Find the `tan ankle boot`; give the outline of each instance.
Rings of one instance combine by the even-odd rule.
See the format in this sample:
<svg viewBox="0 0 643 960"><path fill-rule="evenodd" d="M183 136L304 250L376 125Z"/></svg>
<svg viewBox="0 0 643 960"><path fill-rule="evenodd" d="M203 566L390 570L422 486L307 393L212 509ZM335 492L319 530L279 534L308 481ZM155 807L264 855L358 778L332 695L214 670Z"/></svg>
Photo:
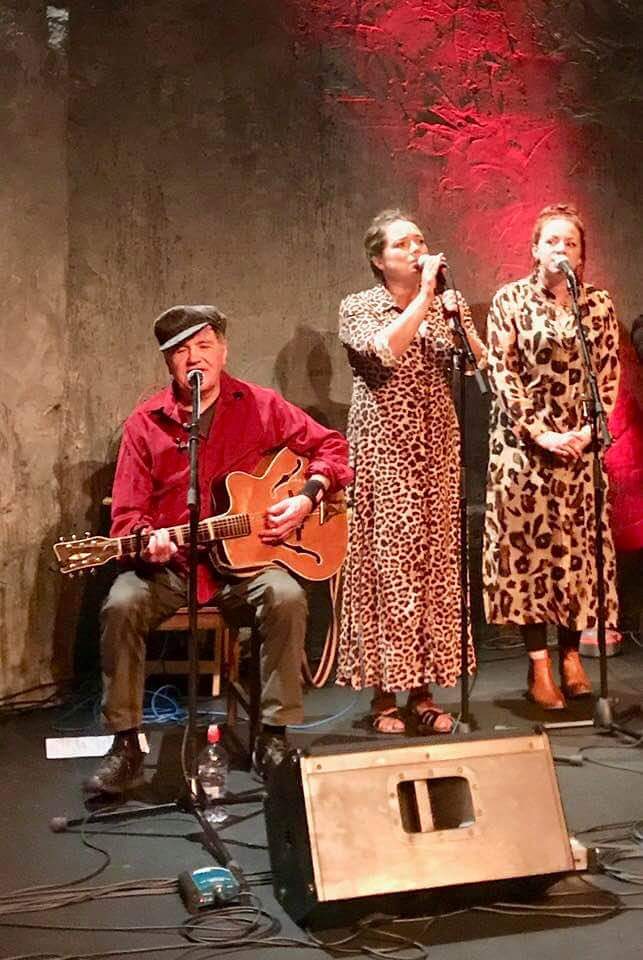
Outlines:
<svg viewBox="0 0 643 960"><path fill-rule="evenodd" d="M528 698L548 710L564 709L565 705L565 699L560 689L556 684L554 680L551 661L549 655L544 658L535 660L530 658L528 677Z"/></svg>
<svg viewBox="0 0 643 960"><path fill-rule="evenodd" d="M590 695L592 690L591 683L580 660L579 653L575 648L559 648L559 660L561 683L562 690L567 697L574 699Z"/></svg>

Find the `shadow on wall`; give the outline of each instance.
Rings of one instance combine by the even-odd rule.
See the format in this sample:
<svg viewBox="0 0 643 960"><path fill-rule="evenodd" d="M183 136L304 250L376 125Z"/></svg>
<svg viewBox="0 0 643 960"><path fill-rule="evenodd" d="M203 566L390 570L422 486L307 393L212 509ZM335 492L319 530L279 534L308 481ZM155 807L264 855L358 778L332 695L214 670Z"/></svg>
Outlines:
<svg viewBox="0 0 643 960"><path fill-rule="evenodd" d="M292 337L278 353L275 363L274 375L279 390L286 399L300 407L322 425L345 433L349 406L348 402L338 402L331 398L331 387L336 373L341 376L347 373L347 365L337 335L330 331L318 331L306 326L299 326Z"/></svg>
<svg viewBox="0 0 643 960"><path fill-rule="evenodd" d="M345 434L349 407L349 403L332 400L331 393L335 373L347 375L347 383L350 384L350 374L336 333L329 331L320 331L300 325L276 357L274 375L279 390L286 399L300 407L313 418L324 426ZM333 611L326 582L311 585L309 596L309 615L306 647L309 660L314 669L323 649Z"/></svg>
<svg viewBox="0 0 643 960"><path fill-rule="evenodd" d="M53 544L60 536L67 540L83 537L87 531L94 535L105 535L109 534L110 516L109 508L103 502L111 493L122 428L119 424L110 437L105 462L85 461L69 466L58 463L56 470L60 488L68 492L69 500L62 510L61 529L51 531L51 536L42 544L39 572L31 599L32 608L38 603L38 586L41 576L60 576L62 581L55 613L53 663L73 663L74 675L78 678L93 672L99 664L99 613L102 602L117 571L114 563L94 568L95 574L72 579L58 573L58 567L52 550Z"/></svg>

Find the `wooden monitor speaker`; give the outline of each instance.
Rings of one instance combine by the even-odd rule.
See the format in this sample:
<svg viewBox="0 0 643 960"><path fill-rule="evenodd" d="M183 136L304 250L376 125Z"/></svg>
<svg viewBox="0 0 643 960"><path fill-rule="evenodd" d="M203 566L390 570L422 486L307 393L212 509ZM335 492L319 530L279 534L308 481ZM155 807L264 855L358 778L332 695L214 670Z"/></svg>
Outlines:
<svg viewBox="0 0 643 960"><path fill-rule="evenodd" d="M544 733L526 735L496 735L483 740L472 736L434 738L391 746L371 742L357 746L327 746L292 752L273 773L266 802L266 820L275 894L288 913L297 921L308 917L316 905L359 898L521 877L551 876L575 869L548 740Z"/></svg>

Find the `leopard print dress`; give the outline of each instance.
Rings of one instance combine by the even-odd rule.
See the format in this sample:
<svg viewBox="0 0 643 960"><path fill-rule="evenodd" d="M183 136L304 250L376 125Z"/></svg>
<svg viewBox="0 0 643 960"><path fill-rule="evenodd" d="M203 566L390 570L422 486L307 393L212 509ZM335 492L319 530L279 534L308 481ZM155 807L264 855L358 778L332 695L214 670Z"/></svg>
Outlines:
<svg viewBox="0 0 643 960"><path fill-rule="evenodd" d="M577 631L596 626L595 524L592 473L592 454L588 448L580 460L566 464L536 445L533 439L542 432L578 430L583 426L584 372L575 321L572 314L560 306L534 276L505 285L494 297L488 319L489 374L494 394L490 425L490 445L483 561L484 598L487 621L495 623L552 623ZM614 403L618 379L618 329L610 296L605 292L583 283L579 297L581 317L586 332L602 402L608 415ZM609 525L609 506L606 502L602 523L605 549L606 625L617 626L615 553Z"/></svg>
<svg viewBox="0 0 643 960"><path fill-rule="evenodd" d="M345 568L337 676L337 682L358 689L375 685L389 692L414 689L426 683L455 686L460 673L459 516L459 429L451 398L450 381L451 336L440 298L436 297L418 334L398 361L378 347L378 334L400 311L385 286L379 286L347 297L341 304L339 334L348 354L353 373L353 394L348 426L354 479L348 555ZM462 314L471 334L475 334L467 306L461 298ZM475 659L472 647L469 660L473 672Z"/></svg>

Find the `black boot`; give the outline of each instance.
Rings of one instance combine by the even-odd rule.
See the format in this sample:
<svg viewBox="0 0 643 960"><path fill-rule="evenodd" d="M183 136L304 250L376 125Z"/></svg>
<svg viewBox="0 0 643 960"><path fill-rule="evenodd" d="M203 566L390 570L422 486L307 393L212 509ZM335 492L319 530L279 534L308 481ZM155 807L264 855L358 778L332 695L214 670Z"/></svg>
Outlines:
<svg viewBox="0 0 643 960"><path fill-rule="evenodd" d="M84 781L83 788L87 793L94 794L120 795L144 782L143 771L144 754L140 749L137 731L129 732L127 734L115 733L113 745L110 750L101 760L94 774Z"/></svg>

